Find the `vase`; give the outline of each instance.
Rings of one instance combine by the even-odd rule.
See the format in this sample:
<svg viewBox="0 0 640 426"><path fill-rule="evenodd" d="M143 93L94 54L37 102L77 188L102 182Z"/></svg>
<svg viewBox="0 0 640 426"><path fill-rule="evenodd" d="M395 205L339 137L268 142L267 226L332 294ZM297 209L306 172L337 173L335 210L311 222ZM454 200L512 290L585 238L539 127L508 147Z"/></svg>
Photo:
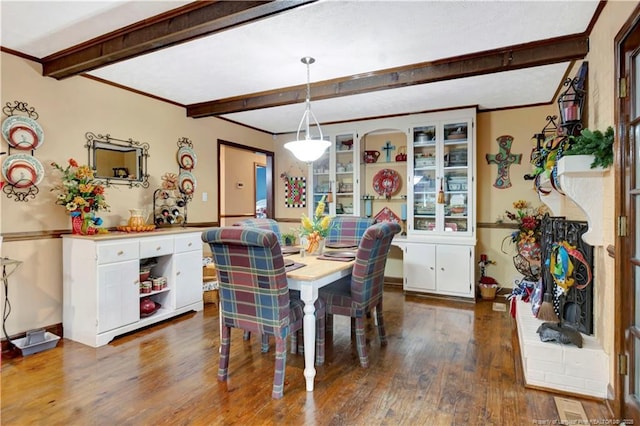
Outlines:
<svg viewBox="0 0 640 426"><path fill-rule="evenodd" d="M308 255L318 256L323 254L324 252L325 240L322 238L313 243L307 240L307 248L306 250Z"/></svg>
<svg viewBox="0 0 640 426"><path fill-rule="evenodd" d="M518 249L518 253L528 261L530 269L533 273L537 273L541 267L541 245L537 242L518 241L517 245Z"/></svg>
<svg viewBox="0 0 640 426"><path fill-rule="evenodd" d="M72 232L72 234L83 234L82 230L83 220L82 216L71 216Z"/></svg>

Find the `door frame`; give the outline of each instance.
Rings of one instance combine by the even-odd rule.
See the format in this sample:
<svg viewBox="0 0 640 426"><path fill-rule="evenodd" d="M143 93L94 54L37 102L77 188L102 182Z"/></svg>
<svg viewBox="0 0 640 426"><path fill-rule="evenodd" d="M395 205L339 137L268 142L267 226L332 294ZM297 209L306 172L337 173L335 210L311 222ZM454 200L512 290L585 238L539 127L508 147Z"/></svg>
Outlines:
<svg viewBox="0 0 640 426"><path fill-rule="evenodd" d="M623 217L627 219L626 236L622 236L616 226L615 247L607 247L607 253L614 258L615 265L614 296L614 306L621 306L614 313L614 376L612 381L614 387L613 400L608 400L612 405L610 410L621 418L640 418L640 411L626 404L626 391L629 380L635 380L633 360L625 358L628 339L626 332L627 326L635 316L634 308L635 294L630 259L634 251L636 230L633 216L640 213L635 211L628 194L630 189L639 186L635 181L635 171L638 166L633 147L629 140L629 127L632 90L627 67L622 67L626 63L624 45L634 29L640 24L640 5L638 5L630 17L617 34L614 40L616 87L614 115L617 145L614 166L615 194L623 194L615 198L615 221ZM620 97L620 83L621 78L626 78L626 97ZM628 75L622 75L624 68Z"/></svg>

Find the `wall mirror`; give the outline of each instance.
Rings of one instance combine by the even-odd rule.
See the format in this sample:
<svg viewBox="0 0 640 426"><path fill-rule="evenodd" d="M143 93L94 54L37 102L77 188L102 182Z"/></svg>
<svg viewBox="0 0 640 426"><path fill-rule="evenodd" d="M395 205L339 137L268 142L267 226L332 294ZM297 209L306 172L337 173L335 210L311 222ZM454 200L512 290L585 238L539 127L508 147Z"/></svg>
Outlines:
<svg viewBox="0 0 640 426"><path fill-rule="evenodd" d="M86 137L86 145L88 152L89 165L93 170L96 178L105 181L107 185L112 184L124 184L133 187L149 187L147 168L147 163L149 144L145 142L140 142L129 139L125 140L113 138L109 134L103 135L87 132Z"/></svg>

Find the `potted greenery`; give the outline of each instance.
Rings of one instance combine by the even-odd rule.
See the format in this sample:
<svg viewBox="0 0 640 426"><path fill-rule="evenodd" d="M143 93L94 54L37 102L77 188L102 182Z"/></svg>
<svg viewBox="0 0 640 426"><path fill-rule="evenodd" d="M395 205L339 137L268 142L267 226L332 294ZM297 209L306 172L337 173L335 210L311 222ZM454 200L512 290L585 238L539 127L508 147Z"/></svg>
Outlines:
<svg viewBox="0 0 640 426"><path fill-rule="evenodd" d="M569 136L569 148L562 153L566 156L577 155L589 155L593 157L590 167L592 168L601 167L605 169L613 164L613 153L614 131L610 125L604 133L599 130L592 131L584 128L578 136Z"/></svg>
<svg viewBox="0 0 640 426"><path fill-rule="evenodd" d="M282 236L283 241L286 246L292 246L295 244L296 238L296 234L292 232L288 232L290 233L283 233Z"/></svg>

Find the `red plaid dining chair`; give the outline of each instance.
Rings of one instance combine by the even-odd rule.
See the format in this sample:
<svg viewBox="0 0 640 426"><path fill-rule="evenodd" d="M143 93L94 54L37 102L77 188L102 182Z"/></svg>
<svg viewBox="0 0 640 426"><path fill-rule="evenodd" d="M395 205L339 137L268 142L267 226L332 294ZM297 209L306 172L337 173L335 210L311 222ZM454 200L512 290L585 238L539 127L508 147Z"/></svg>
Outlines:
<svg viewBox="0 0 640 426"><path fill-rule="evenodd" d="M359 245L360 240L368 227L374 224L374 219L370 218L354 216L337 216L332 218L329 232L326 238L325 245L329 247L332 245L340 245L344 246L349 245L356 247Z"/></svg>
<svg viewBox="0 0 640 426"><path fill-rule="evenodd" d="M248 218L239 221L233 224L233 226L241 226L269 230L273 231L275 233L279 243L282 247L283 244L281 232L280 228L277 221L273 219L269 218ZM263 334L262 339L263 350L265 353L268 349L268 336L264 335ZM244 340L249 340L251 333L246 330L243 336Z"/></svg>
<svg viewBox="0 0 640 426"><path fill-rule="evenodd" d="M210 246L218 275L221 323L221 342L218 380L223 381L227 380L228 373L231 327L267 336L272 334L275 338L276 358L272 397L278 399L282 397L283 393L286 359L286 337L303 328L304 304L300 299L290 298L283 257L275 234L271 231L252 228L231 226L215 228L203 232L202 240ZM315 312L319 320L316 323L316 363L320 364L324 363L324 352L325 312L321 309Z"/></svg>
<svg viewBox="0 0 640 426"><path fill-rule="evenodd" d="M332 332L333 322L333 315L344 315L355 319L355 325L356 343L361 366L366 369L369 363L366 347L365 330L365 316L375 308L379 338L382 346L387 344L383 318L383 286L385 266L392 239L401 229L400 224L389 222L381 222L368 227L359 243L352 274L319 289L319 295L326 303L327 325L328 330Z"/></svg>

